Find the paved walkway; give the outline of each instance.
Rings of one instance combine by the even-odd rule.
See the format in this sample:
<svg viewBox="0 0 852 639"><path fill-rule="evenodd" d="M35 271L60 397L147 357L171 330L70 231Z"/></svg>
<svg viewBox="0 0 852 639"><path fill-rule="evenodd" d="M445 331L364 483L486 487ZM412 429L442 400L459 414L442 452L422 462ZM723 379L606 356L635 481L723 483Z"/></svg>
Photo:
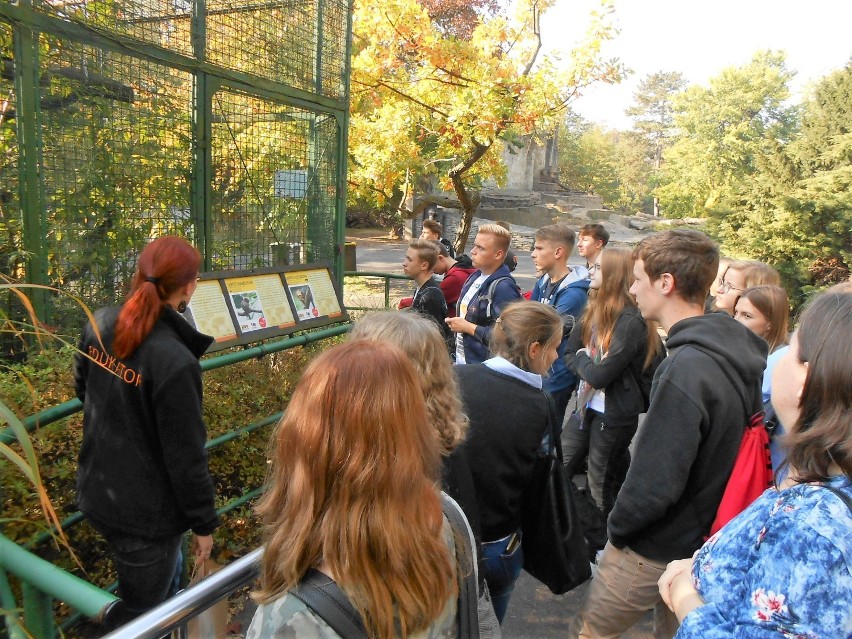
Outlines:
<svg viewBox="0 0 852 639"><path fill-rule="evenodd" d="M585 584L564 595L553 595L549 590L523 571L517 583L502 627L504 639L546 639L566 637L568 625L578 610L587 586ZM651 639L653 635L653 614L649 612L639 623L623 635L623 639Z"/></svg>

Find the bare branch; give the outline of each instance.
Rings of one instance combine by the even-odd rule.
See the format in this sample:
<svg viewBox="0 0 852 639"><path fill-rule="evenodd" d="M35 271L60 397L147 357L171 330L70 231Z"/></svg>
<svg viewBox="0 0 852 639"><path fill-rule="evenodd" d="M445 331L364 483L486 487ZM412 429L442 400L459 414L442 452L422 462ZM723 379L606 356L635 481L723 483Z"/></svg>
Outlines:
<svg viewBox="0 0 852 639"><path fill-rule="evenodd" d="M522 76L528 76L531 71L533 66L542 47L542 43L540 29L540 13L538 7L538 3L534 2L532 6L533 18L533 32L536 38L536 47L522 73Z"/></svg>

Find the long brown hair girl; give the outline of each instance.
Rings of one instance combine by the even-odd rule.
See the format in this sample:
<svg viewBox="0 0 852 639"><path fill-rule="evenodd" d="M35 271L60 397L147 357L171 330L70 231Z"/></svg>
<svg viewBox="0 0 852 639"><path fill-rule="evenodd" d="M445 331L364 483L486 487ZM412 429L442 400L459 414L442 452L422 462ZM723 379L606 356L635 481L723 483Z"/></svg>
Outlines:
<svg viewBox="0 0 852 639"><path fill-rule="evenodd" d="M633 260L631 248L607 247L602 252L591 286L598 289L598 295L589 301L580 323L572 332L567 345L566 366L582 380L578 392L578 419L569 420L564 437L564 461L568 474L578 473L588 455L588 491L594 499L601 515L600 522L586 522L586 530L590 548L602 548L606 538L600 533L626 475L630 460L629 446L638 426L638 415L646 409L653 370L651 364L662 348L655 325L641 317L635 301L629 292L632 282Z"/></svg>
<svg viewBox="0 0 852 639"><path fill-rule="evenodd" d="M599 258L601 262L597 272L607 274L601 278L597 294L587 305L582 318L582 345L591 345L593 326L596 333L597 346L605 351L609 349L615 324L625 307L637 307L634 297L628 292L633 282L632 271L633 260L632 249L625 247L607 247L602 252ZM646 357L644 363L646 369L662 347L654 323L646 322L648 328Z"/></svg>
<svg viewBox="0 0 852 639"><path fill-rule="evenodd" d="M270 604L294 587L312 566L331 576L344 591L361 614L370 637L409 636L430 626L455 599L455 569L444 536L441 504L435 485L439 474L440 445L427 419L422 393L412 365L398 348L386 343L356 340L328 349L311 363L297 386L287 410L272 436L269 487L257 506L265 526L265 552L262 564L261 586L255 597L262 604ZM266 624L262 605L252 624Z"/></svg>

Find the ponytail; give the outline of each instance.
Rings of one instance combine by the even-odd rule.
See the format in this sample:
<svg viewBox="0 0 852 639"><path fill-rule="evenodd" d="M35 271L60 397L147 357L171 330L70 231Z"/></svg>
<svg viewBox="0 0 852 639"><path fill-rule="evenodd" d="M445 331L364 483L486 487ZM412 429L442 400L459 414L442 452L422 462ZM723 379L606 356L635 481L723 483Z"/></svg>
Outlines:
<svg viewBox="0 0 852 639"><path fill-rule="evenodd" d="M193 281L197 276L202 257L195 248L183 239L175 236L164 236L149 243L142 251L131 285L131 290L118 317L114 331L113 352L119 359L129 357L147 337L161 315L167 299L177 290Z"/></svg>

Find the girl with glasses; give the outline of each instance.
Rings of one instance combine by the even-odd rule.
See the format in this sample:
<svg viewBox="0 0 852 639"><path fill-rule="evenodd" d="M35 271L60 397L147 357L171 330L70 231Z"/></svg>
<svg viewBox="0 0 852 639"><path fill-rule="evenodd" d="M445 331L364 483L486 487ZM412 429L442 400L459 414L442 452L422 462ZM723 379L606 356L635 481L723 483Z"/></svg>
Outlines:
<svg viewBox="0 0 852 639"><path fill-rule="evenodd" d="M719 280L715 302L715 309L733 315L737 301L745 289L759 285L780 285L780 276L774 268L762 262L755 260L741 260L731 262Z"/></svg>

